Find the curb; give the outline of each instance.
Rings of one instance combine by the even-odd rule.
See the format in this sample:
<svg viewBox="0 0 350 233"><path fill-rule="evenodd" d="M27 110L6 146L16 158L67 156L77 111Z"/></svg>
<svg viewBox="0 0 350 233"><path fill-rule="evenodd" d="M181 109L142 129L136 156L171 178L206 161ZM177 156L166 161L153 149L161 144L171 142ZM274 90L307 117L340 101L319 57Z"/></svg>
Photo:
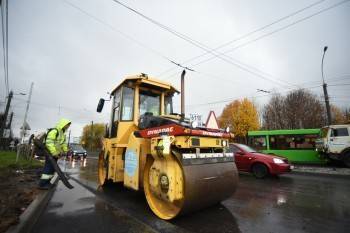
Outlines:
<svg viewBox="0 0 350 233"><path fill-rule="evenodd" d="M35 198L26 209L19 217L19 223L16 225L10 227L6 232L7 233L30 233L34 225L37 221L47 205L53 195L54 191L55 191L56 187L54 187L47 191L39 192L38 194ZM53 184L57 184L58 180L59 180L57 175L53 179Z"/></svg>
<svg viewBox="0 0 350 233"><path fill-rule="evenodd" d="M315 172L300 171L292 170L293 171L288 174L292 174L303 175L316 176L331 177L342 178L350 178L350 175L348 174L333 174L329 173Z"/></svg>

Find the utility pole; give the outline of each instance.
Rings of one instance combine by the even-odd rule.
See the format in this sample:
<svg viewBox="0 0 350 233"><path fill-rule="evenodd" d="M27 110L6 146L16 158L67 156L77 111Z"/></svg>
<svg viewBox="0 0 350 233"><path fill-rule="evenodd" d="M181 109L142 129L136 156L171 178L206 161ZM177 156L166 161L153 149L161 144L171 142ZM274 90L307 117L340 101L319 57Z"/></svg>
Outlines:
<svg viewBox="0 0 350 233"><path fill-rule="evenodd" d="M10 119L8 125L7 124L6 128L11 130L11 127L14 113L12 112L11 111Z"/></svg>
<svg viewBox="0 0 350 233"><path fill-rule="evenodd" d="M29 95L28 97L26 109L24 118L21 131L21 142L23 145L25 133L26 129L25 130L26 125L27 117L30 104L32 92L34 83L32 81L31 85ZM17 151L16 162L17 163L19 155L19 150L17 147Z"/></svg>
<svg viewBox="0 0 350 233"><path fill-rule="evenodd" d="M7 120L10 107L11 101L13 97L13 93L11 90L8 96L7 103L5 109L4 116L3 116L4 118L1 126L0 127L0 138L3 138L4 131L6 127L6 124Z"/></svg>
<svg viewBox="0 0 350 233"><path fill-rule="evenodd" d="M323 66L325 54L328 48L329 47L325 46L323 52L321 67L322 76L323 84L323 89L325 101L327 116L327 124L330 125L332 124L331 113L331 111L329 102L329 98L327 88L327 84L325 82L323 68Z"/></svg>
<svg viewBox="0 0 350 233"><path fill-rule="evenodd" d="M69 130L68 141L68 147L70 144L70 142L71 130Z"/></svg>
<svg viewBox="0 0 350 233"><path fill-rule="evenodd" d="M93 121L91 121L91 126L90 141L90 148L91 152L93 148L93 140L94 142L93 137Z"/></svg>

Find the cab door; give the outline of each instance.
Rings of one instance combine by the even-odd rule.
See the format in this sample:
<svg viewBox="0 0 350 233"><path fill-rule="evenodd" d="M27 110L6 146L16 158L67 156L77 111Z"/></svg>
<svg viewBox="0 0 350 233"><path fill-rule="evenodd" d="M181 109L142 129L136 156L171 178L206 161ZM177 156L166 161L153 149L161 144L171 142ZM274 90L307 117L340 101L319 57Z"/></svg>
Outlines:
<svg viewBox="0 0 350 233"><path fill-rule="evenodd" d="M349 132L347 127L341 127L337 128L333 128L331 129L331 133L329 141L329 148L331 153L341 153L343 149L345 149L347 144L349 143Z"/></svg>

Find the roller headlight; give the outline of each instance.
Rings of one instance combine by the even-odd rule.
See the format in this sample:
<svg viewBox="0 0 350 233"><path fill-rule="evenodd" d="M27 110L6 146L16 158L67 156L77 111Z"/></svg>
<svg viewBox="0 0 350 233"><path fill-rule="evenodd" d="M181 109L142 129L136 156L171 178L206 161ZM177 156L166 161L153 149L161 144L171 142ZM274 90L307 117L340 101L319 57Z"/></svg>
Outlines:
<svg viewBox="0 0 350 233"><path fill-rule="evenodd" d="M279 164L280 164L284 163L283 160L282 160L278 158L273 158L274 163Z"/></svg>
<svg viewBox="0 0 350 233"><path fill-rule="evenodd" d="M228 133L230 132L230 127L229 126L225 128L225 132Z"/></svg>
<svg viewBox="0 0 350 233"><path fill-rule="evenodd" d="M222 146L225 147L227 146L227 141L225 140L222 141Z"/></svg>
<svg viewBox="0 0 350 233"><path fill-rule="evenodd" d="M191 127L193 128L197 128L198 126L198 122L197 121L193 121L192 123L191 121Z"/></svg>

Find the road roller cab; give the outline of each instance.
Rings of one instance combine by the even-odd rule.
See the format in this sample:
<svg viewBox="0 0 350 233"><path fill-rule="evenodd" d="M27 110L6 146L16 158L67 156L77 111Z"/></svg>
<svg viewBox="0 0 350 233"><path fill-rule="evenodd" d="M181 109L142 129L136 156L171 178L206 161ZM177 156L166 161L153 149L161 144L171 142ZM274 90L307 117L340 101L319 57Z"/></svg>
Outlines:
<svg viewBox="0 0 350 233"><path fill-rule="evenodd" d="M195 125L185 118L184 114L173 114L172 96L180 91L168 84L142 74L127 78L111 92L111 115L99 160L99 182L101 186L109 182L121 182L124 186L134 190L143 190L151 210L159 217L163 219L171 219L180 214L199 209L219 202L231 196L237 187L237 171L232 153L226 152L231 134L223 130L194 127ZM101 112L104 102L101 98L96 111Z"/></svg>

